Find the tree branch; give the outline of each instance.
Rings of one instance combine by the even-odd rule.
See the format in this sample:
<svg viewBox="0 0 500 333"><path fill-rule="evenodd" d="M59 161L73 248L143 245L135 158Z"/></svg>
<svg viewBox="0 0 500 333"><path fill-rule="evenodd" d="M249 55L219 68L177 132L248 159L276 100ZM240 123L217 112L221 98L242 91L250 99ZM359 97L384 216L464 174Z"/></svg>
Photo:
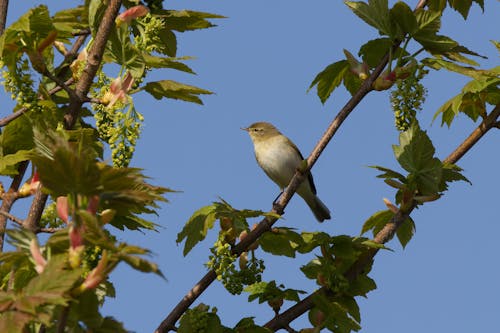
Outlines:
<svg viewBox="0 0 500 333"><path fill-rule="evenodd" d="M5 29L9 2L8 0L0 0L0 35L2 35Z"/></svg>
<svg viewBox="0 0 500 333"><path fill-rule="evenodd" d="M23 223L23 220L7 212L1 211L0 210L0 215L4 215L3 216L20 225L24 224Z"/></svg>
<svg viewBox="0 0 500 333"><path fill-rule="evenodd" d="M16 193L18 190L25 173L27 167L29 162L24 160L23 162L19 163L18 170L18 174L14 176L8 191L4 193L1 208L0 206L0 211L5 213L9 213L11 208L13 204L17 199ZM2 252L3 248L7 219L5 215L0 214L0 252Z"/></svg>
<svg viewBox="0 0 500 333"><path fill-rule="evenodd" d="M121 0L110 0L102 19L92 45L88 53L87 62L79 80L75 86L76 99L71 99L68 111L64 116L65 128L69 129L73 127L78 117L82 105L88 93L94 78L101 63L102 58L109 35L115 23L114 22L121 5Z"/></svg>
<svg viewBox="0 0 500 333"><path fill-rule="evenodd" d="M484 120L448 157L443 160L443 163L449 163L454 164L478 142L490 129L494 128L500 115L500 105L497 105ZM328 292L327 288L323 287L318 290L266 323L264 327L268 328L275 331L282 328L286 328L289 323L314 307L313 298L320 293ZM375 235L373 241L380 244L384 244L391 240L399 227L410 215L412 211L416 208L416 203L406 212L398 211L382 230ZM344 275L349 281L354 281L368 266L378 252L378 249L370 249L367 253L358 259Z"/></svg>

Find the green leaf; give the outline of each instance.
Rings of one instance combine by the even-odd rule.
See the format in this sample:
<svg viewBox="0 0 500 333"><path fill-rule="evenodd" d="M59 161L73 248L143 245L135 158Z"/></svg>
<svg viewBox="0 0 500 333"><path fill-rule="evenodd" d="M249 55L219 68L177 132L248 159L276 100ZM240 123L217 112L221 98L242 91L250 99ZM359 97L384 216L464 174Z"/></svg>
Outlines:
<svg viewBox="0 0 500 333"><path fill-rule="evenodd" d="M414 13L410 7L406 3L399 1L391 8L390 12L391 20L395 21L401 29L404 34L408 33L411 35L417 30L418 26L417 20Z"/></svg>
<svg viewBox="0 0 500 333"><path fill-rule="evenodd" d="M440 160L434 157L435 150L433 146L432 142L425 132L421 130L418 126L413 125L410 129L401 133L399 137L400 145L398 146L394 145L393 148L396 158L402 167L410 173L407 178L409 185L414 184L422 195L434 194L439 192L439 186L441 179L442 164Z"/></svg>
<svg viewBox="0 0 500 333"><path fill-rule="evenodd" d="M242 319L235 325L234 330L235 332L240 333L269 333L274 332L269 329L256 325L253 318L251 317L247 317Z"/></svg>
<svg viewBox="0 0 500 333"><path fill-rule="evenodd" d="M368 167L374 168L378 170L384 172L376 177L379 178L392 179L396 179L404 183L406 182L406 177L402 175L402 174L390 169L384 167L378 166L370 166Z"/></svg>
<svg viewBox="0 0 500 333"><path fill-rule="evenodd" d="M181 32L208 28L216 26L207 19L213 19L226 18L220 15L203 12L187 10L161 10L156 13L166 17L167 24L170 29Z"/></svg>
<svg viewBox="0 0 500 333"><path fill-rule="evenodd" d="M416 230L416 227L414 222L412 218L408 217L398 228L396 232L396 235L401 244L404 249L413 236Z"/></svg>
<svg viewBox="0 0 500 333"><path fill-rule="evenodd" d="M394 214L392 211L388 210L382 210L384 211L379 211L374 214L364 222L361 232L361 235L365 233L370 230L373 230L373 235L375 235L393 218Z"/></svg>
<svg viewBox="0 0 500 333"><path fill-rule="evenodd" d="M297 302L300 301L299 294L305 294L306 292L301 290L289 289L285 289L283 285L277 285L275 280L268 282L258 282L248 286L243 290L249 294L248 301L250 302L256 299L261 303L271 300L277 299L286 300Z"/></svg>
<svg viewBox="0 0 500 333"><path fill-rule="evenodd" d="M0 159L0 174L5 175L14 175L18 174L17 164L23 161L29 160L32 155L33 150L20 150L15 153L3 156Z"/></svg>
<svg viewBox="0 0 500 333"><path fill-rule="evenodd" d="M371 26L375 28L382 34L390 37L394 39L398 38L398 34L390 19L390 14L387 0L368 0L368 3L363 2L347 1L345 3L354 13L364 21Z"/></svg>
<svg viewBox="0 0 500 333"><path fill-rule="evenodd" d="M361 86L363 82L364 81L360 79L358 75L356 75L350 71L345 71L343 77L343 83L344 87L348 90L351 95L353 95L358 91Z"/></svg>
<svg viewBox="0 0 500 333"><path fill-rule="evenodd" d="M472 6L473 0L448 0L449 4L451 8L452 8L458 12L462 15L464 19L467 19L470 9ZM483 0L475 0L481 7L484 13L484 5Z"/></svg>
<svg viewBox="0 0 500 333"><path fill-rule="evenodd" d="M170 58L154 56L144 53L143 52L143 56L145 63L145 65L152 68L169 68L189 73L196 74L191 68L177 60L186 60L193 59L190 57Z"/></svg>
<svg viewBox="0 0 500 333"><path fill-rule="evenodd" d="M451 182L458 181L464 181L472 185L472 183L464 176L461 174L462 169L454 164L450 164L446 163L448 164L443 164L442 178L442 182L440 186L440 190L443 191L447 190L447 184Z"/></svg>
<svg viewBox="0 0 500 333"><path fill-rule="evenodd" d="M498 74L494 71L484 70L479 70L473 67L459 65L453 62L447 61L442 59L434 58L427 58L422 60L422 63L427 66L436 70L444 69L464 75L471 77L476 80L481 80L486 77L490 77L492 79L498 78Z"/></svg>
<svg viewBox="0 0 500 333"><path fill-rule="evenodd" d="M103 59L105 62L112 63L116 63L125 67L131 74L135 78L141 78L145 70L145 61L142 56L142 52L135 48L130 39L130 34L127 25L123 24L119 28L111 30L105 53Z"/></svg>
<svg viewBox="0 0 500 333"><path fill-rule="evenodd" d="M393 43L389 38L381 38L377 39L371 40L364 44L360 49L359 54L364 62L368 64L370 68L376 67L380 62L380 61L391 48Z"/></svg>
<svg viewBox="0 0 500 333"><path fill-rule="evenodd" d="M324 232L302 232L301 234L302 240L301 245L296 249L300 253L308 253L317 247L330 242L331 236Z"/></svg>
<svg viewBox="0 0 500 333"><path fill-rule="evenodd" d="M61 255L53 256L48 260L47 265L41 274L32 279L23 290L22 298L18 299L18 309L27 312L35 311L38 306L47 305L66 305L69 299L68 292L81 277L82 273L82 269L77 269L69 270L65 269L67 262L67 255Z"/></svg>
<svg viewBox="0 0 500 333"><path fill-rule="evenodd" d="M58 32L58 38L62 38L64 37L69 38L73 37L72 33L88 28L89 23L88 20L86 9L84 6L78 6L78 7L62 10L56 13L53 17L53 23Z"/></svg>
<svg viewBox="0 0 500 333"><path fill-rule="evenodd" d="M277 255L282 255L290 257L295 257L295 251L303 242L301 235L300 235L289 228L282 227L280 228L274 228L270 231L263 234L259 239L259 244L263 251Z"/></svg>
<svg viewBox="0 0 500 333"><path fill-rule="evenodd" d="M152 95L155 99L169 98L182 100L199 104L204 104L198 96L198 95L205 94L213 94L210 91L193 86L183 84L175 81L167 80L161 80L163 81L149 82L139 90L144 90Z"/></svg>
<svg viewBox="0 0 500 333"><path fill-rule="evenodd" d="M33 140L33 125L28 117L22 116L12 121L7 125L3 129L0 139L2 155L4 156L14 154L18 151L23 150L30 150L34 147Z"/></svg>
<svg viewBox="0 0 500 333"><path fill-rule="evenodd" d="M159 269L157 264L135 255L120 253L119 255L119 259L127 263L132 268L141 272L148 273L154 273L164 278L164 276L160 269Z"/></svg>
<svg viewBox="0 0 500 333"><path fill-rule="evenodd" d="M97 154L90 144L86 144L86 142L81 142L77 145L66 140L61 132L47 131L36 129L35 134L36 155L33 157L33 161L37 168L41 181L46 189L50 191L55 197L60 196L64 196L70 193L78 193L86 195L96 194L99 183L99 179L100 173L95 160Z"/></svg>
<svg viewBox="0 0 500 333"><path fill-rule="evenodd" d="M197 243L203 240L206 236L208 230L213 228L216 217L216 205L205 206L199 209L192 215L180 233L178 233L176 242L179 243L185 240L183 255L186 256Z"/></svg>
<svg viewBox="0 0 500 333"><path fill-rule="evenodd" d="M418 28L418 30L413 34L423 36L432 36L439 32L441 25L441 18L442 14L441 11L427 10L420 10L416 12L416 16Z"/></svg>
<svg viewBox="0 0 500 333"><path fill-rule="evenodd" d="M323 104L324 104L331 94L340 84L344 76L345 71L347 71L349 67L347 60L341 60L330 65L326 67L323 71L318 74L312 82L308 90L308 91L317 85L317 94Z"/></svg>

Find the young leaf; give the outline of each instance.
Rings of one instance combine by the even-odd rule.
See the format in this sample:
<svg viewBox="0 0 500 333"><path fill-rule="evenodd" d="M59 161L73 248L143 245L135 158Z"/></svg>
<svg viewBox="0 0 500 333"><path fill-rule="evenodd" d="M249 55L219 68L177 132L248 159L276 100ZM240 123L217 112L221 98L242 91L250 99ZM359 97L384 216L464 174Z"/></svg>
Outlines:
<svg viewBox="0 0 500 333"><path fill-rule="evenodd" d="M328 66L316 76L309 87L308 91L317 85L317 94L323 104L327 101L333 91L339 86L342 81L344 74L349 68L349 64L347 60L342 60L332 64Z"/></svg>
<svg viewBox="0 0 500 333"><path fill-rule="evenodd" d="M33 150L20 150L15 153L3 156L0 159L0 175L14 175L18 174L17 165L20 162L27 160L29 160L33 153Z"/></svg>
<svg viewBox="0 0 500 333"><path fill-rule="evenodd" d="M368 0L368 3L357 1L346 1L345 4L359 17L368 24L372 26L378 30L382 34L391 37L391 39L396 39L399 35L396 30L390 19L389 9L387 0Z"/></svg>
<svg viewBox="0 0 500 333"><path fill-rule="evenodd" d="M290 257L295 257L295 252L297 248L302 245L303 241L300 235L289 228L282 227L280 228L274 228L270 231L263 234L259 239L259 244L263 251L271 253L275 255L282 255Z"/></svg>
<svg viewBox="0 0 500 333"><path fill-rule="evenodd" d="M373 231L374 236L379 231L391 220L394 215L393 211L387 210L383 210L385 211L379 211L374 214L364 222L361 232L361 235L365 233L370 230L374 230Z"/></svg>
<svg viewBox="0 0 500 333"><path fill-rule="evenodd" d="M414 222L412 218L408 217L399 227L397 230L396 235L401 244L403 248L404 249L413 236L416 230L416 227Z"/></svg>
<svg viewBox="0 0 500 333"><path fill-rule="evenodd" d="M161 80L163 81L149 82L144 86L139 89L144 90L152 95L155 99L169 98L182 100L199 104L203 104L202 100L197 96L203 94L213 94L210 91L193 86L183 84L175 81L167 80Z"/></svg>
<svg viewBox="0 0 500 333"><path fill-rule="evenodd" d="M203 207L199 209L191 216L186 224L180 233L178 233L176 242L179 243L185 240L183 255L186 256L194 246L205 238L208 230L212 228L216 219L216 208L215 204Z"/></svg>
<svg viewBox="0 0 500 333"><path fill-rule="evenodd" d="M408 33L408 34L412 35L417 29L418 24L414 13L410 7L404 2L401 1L396 3L390 11L391 19L395 21L401 29L404 34Z"/></svg>
<svg viewBox="0 0 500 333"><path fill-rule="evenodd" d="M167 17L168 26L170 29L181 32L190 31L200 29L204 29L216 26L207 20L210 19L226 18L220 15L203 12L194 11L188 10L162 10L154 13Z"/></svg>
<svg viewBox="0 0 500 333"><path fill-rule="evenodd" d="M285 289L283 285L277 285L275 280L268 282L258 282L248 286L243 290L249 294L248 301L250 302L256 299L261 303L271 300L276 299L288 300L296 302L300 301L299 294L305 294L306 292L301 290L289 289Z"/></svg>
<svg viewBox="0 0 500 333"><path fill-rule="evenodd" d="M399 146L394 145L393 148L396 158L402 167L410 173L408 177L408 182L416 187L422 195L433 194L439 192L439 186L441 179L442 164L440 160L434 157L435 150L429 137L418 126L414 125L408 130L401 133L399 138L400 144Z"/></svg>

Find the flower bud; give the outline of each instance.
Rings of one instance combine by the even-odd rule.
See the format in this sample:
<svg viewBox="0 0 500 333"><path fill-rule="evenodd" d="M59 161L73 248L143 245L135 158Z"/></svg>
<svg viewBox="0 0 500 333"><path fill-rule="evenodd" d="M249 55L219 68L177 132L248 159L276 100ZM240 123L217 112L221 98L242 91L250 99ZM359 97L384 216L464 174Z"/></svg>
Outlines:
<svg viewBox="0 0 500 333"><path fill-rule="evenodd" d="M30 243L30 251L35 264L35 269L39 275L42 273L47 263L45 259L42 255L36 238L33 238Z"/></svg>

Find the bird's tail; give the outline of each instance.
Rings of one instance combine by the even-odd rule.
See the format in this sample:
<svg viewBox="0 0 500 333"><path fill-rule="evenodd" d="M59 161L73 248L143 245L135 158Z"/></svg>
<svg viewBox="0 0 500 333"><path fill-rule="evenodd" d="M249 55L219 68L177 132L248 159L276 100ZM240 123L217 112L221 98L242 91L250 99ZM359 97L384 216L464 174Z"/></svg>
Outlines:
<svg viewBox="0 0 500 333"><path fill-rule="evenodd" d="M307 204L310 208L317 220L320 222L331 219L330 211L329 210L323 202L315 195L305 200Z"/></svg>

